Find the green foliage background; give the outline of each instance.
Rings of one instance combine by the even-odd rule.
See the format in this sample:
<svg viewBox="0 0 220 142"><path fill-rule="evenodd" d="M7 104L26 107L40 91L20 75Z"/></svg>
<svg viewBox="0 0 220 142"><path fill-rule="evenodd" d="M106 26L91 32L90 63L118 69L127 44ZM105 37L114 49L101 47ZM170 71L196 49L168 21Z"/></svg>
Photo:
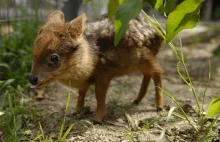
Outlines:
<svg viewBox="0 0 220 142"><path fill-rule="evenodd" d="M29 87L28 78L29 73L31 69L32 59L31 50L32 52L32 45L35 38L38 32L39 27L42 23L39 18L36 10L34 15L32 19L10 22L9 26L13 26L13 32L1 36L0 41L0 73L1 71L0 80L0 113L4 113L0 115L0 131L4 133L4 140L9 141L19 141L20 139L18 135L18 132L22 127L24 120L32 119L37 116L36 111L32 105L31 100L24 100L23 95L24 91ZM20 9L22 12L22 17L28 17L27 13L25 9Z"/></svg>
<svg viewBox="0 0 220 142"><path fill-rule="evenodd" d="M38 29L41 24L41 22L36 12L35 17L34 15L33 19L28 20L16 21L10 23L10 24L13 28L14 31L9 34L5 35L2 36L0 40L1 40L0 49L1 50L0 55L0 69L2 73L1 72L0 85L0 94L4 93L7 89L10 83L11 87L17 88L17 86L20 86L26 88L28 87L28 73L29 73L31 69L31 65L32 61L31 56L32 45L34 40L36 37L38 30ZM25 10L21 10L23 11L23 17L27 17Z"/></svg>

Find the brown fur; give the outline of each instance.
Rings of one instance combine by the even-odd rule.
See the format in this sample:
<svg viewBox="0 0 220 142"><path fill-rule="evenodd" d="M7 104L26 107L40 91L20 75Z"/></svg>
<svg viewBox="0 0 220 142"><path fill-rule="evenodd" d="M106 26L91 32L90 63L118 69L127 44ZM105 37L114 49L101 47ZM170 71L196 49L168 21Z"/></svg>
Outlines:
<svg viewBox="0 0 220 142"><path fill-rule="evenodd" d="M163 109L163 96L160 88L162 88L162 70L156 59L156 55L158 52L162 42L162 37L153 29L151 25L144 20L143 16L139 15L134 19L129 22L128 28L126 34L117 47L113 46L114 38L114 33L113 20L111 21L105 18L99 21L89 23L85 24L86 18L85 14L80 15L80 16L68 23L64 23L63 12L56 11L49 15L46 23L40 30L39 34L34 43L33 48L33 58L32 75L38 76L38 82L37 86L40 87L54 80L57 80L65 85L77 88L79 91L79 95L75 112L77 112L84 107L84 98L89 86L94 83L97 103L96 121L101 122L106 114L105 98L110 81L115 77L124 75L138 70L142 71L144 75L142 85L139 93L135 101L136 103L140 102L146 93L150 79L153 78L155 84L156 98L156 108ZM60 57L58 64L51 64L49 60L52 53L57 53Z"/></svg>

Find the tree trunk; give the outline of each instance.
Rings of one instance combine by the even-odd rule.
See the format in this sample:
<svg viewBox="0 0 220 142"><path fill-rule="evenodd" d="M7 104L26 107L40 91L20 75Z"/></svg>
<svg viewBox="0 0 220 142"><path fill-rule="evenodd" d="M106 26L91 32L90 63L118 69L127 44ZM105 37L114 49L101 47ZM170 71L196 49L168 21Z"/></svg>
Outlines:
<svg viewBox="0 0 220 142"><path fill-rule="evenodd" d="M69 0L65 2L64 5L63 9L61 10L64 12L65 16L65 20L68 21L69 21L75 18L76 16L77 18L77 13L80 6L82 4L82 0Z"/></svg>
<svg viewBox="0 0 220 142"><path fill-rule="evenodd" d="M212 17L212 10L213 0L206 0L204 4L203 15L202 20L206 21L210 21Z"/></svg>

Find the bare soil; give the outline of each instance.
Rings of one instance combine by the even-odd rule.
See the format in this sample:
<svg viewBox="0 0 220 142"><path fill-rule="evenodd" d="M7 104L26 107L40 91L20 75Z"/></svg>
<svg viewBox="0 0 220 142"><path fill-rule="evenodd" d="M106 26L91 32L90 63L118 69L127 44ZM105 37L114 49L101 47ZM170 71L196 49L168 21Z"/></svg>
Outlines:
<svg viewBox="0 0 220 142"><path fill-rule="evenodd" d="M165 95L165 109L161 112L156 112L155 105L155 94L153 82L151 82L146 95L142 102L138 105L132 105L132 103L139 91L142 78L142 74L138 72L133 74L112 80L110 87L108 91L106 104L107 104L108 113L103 124L92 125L94 119L96 107L96 102L93 85L87 94L85 105L90 107L90 112L84 114L72 115L72 111L76 103L77 97L77 90L70 90L57 83L52 84L43 90L45 95L44 99L35 103L36 107L40 109L39 113L41 117L39 121L45 133L51 137L58 137L59 132L63 118L68 92L71 92L71 99L66 118L65 131L72 123L76 123L69 135L66 141L81 142L126 142L130 141L139 142L165 141L166 142L187 142L196 141L196 138L202 135L198 135L186 121L174 115L167 120L167 114L170 109L171 108L176 106L174 102ZM219 35L204 42L195 40L183 46L183 48L177 47L178 50L182 50L185 56L186 64L193 81L200 101L201 101L207 83L209 70L209 59L211 63L212 74L210 84L206 92L206 96L204 106L206 110L211 100L219 95L219 92L215 91L220 88L220 59L212 54L213 50L220 44ZM164 89L171 93L181 105L189 116L197 122L198 121L197 106L191 90L180 78L176 70L176 66L178 61L177 57L171 49L168 47L159 53L158 58L164 70ZM40 132L39 124L30 121L29 128L33 130L37 136ZM220 124L218 122L213 129L215 132L220 131ZM204 34L208 31L205 31L196 35ZM34 93L32 92L28 95L33 97ZM161 134L164 130L165 132L161 139ZM176 107L175 112L180 112ZM183 69L180 64L181 72ZM215 138L220 138L219 136Z"/></svg>

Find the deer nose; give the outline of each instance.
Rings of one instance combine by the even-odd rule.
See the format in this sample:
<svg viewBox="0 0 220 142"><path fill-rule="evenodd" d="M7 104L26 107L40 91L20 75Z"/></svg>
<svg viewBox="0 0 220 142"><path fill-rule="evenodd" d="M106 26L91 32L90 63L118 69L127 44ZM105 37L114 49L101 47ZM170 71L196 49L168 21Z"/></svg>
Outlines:
<svg viewBox="0 0 220 142"><path fill-rule="evenodd" d="M29 82L33 85L37 85L38 81L38 77L34 76L35 75L30 75L29 78Z"/></svg>

